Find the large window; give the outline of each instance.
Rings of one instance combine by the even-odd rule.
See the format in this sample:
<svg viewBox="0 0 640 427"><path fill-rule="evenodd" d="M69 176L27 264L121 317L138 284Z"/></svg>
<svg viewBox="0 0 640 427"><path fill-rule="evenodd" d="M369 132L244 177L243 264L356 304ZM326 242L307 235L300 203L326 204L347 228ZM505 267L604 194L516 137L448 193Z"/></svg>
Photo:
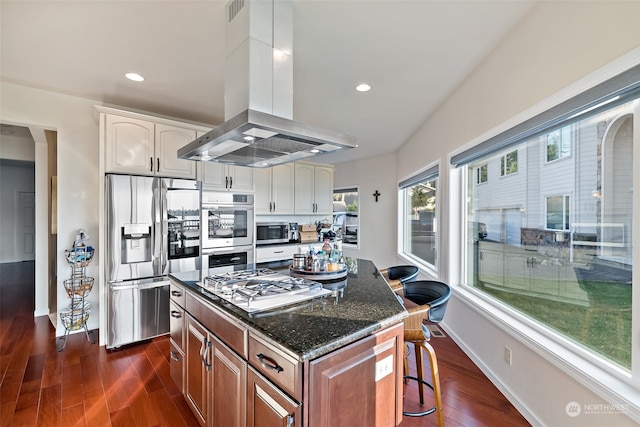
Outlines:
<svg viewBox="0 0 640 427"><path fill-rule="evenodd" d="M427 266L432 269L436 269L437 263L437 231L438 227L437 208L438 168L437 165L400 183L400 197L402 201L402 253L419 263Z"/></svg>
<svg viewBox="0 0 640 427"><path fill-rule="evenodd" d="M358 245L359 225L359 197L357 188L345 188L343 189L335 189L333 193L333 230L336 234L337 238L341 239L343 244L352 245Z"/></svg>
<svg viewBox="0 0 640 427"><path fill-rule="evenodd" d="M634 147L640 144L638 130L633 127L634 117L640 116L640 85L637 66L633 84L612 85L609 97L602 99L603 86L598 86L598 98L589 100L592 90L568 101L572 109L558 107L558 117L549 121L551 111L536 123L537 117L454 157L451 163L464 169L462 175L466 177L465 209L469 233L466 242L466 283L558 333L581 348L581 354L607 360L630 373L632 363L632 279L633 179ZM488 164L489 177L483 184L478 178L478 170ZM508 179L491 179L492 169L503 176L518 172ZM582 102L583 113L575 113L576 102ZM573 162L557 162L570 154Z"/></svg>

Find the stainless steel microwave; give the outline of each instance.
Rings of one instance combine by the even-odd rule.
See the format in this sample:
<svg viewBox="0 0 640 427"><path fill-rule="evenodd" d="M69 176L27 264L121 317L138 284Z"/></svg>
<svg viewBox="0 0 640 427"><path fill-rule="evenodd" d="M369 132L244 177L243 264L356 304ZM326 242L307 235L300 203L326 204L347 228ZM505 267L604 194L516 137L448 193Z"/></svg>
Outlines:
<svg viewBox="0 0 640 427"><path fill-rule="evenodd" d="M256 245L262 245L278 243L288 243L290 239L289 236L289 222L270 222L266 223L256 223Z"/></svg>

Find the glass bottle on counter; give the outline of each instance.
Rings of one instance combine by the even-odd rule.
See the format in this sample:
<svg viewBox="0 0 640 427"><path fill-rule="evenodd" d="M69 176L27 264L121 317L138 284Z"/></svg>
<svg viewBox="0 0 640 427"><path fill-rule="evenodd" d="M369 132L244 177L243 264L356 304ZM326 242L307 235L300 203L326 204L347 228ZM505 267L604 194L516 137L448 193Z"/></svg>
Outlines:
<svg viewBox="0 0 640 427"><path fill-rule="evenodd" d="M324 251L324 253L330 256L332 251L332 247L331 246L330 241L328 238L324 238L324 243L322 247L322 251Z"/></svg>

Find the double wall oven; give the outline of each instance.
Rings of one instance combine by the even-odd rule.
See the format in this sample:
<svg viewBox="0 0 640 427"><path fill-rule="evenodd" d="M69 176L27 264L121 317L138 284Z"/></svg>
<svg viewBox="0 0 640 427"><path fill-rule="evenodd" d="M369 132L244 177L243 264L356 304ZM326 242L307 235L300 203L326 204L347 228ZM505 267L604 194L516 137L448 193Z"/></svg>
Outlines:
<svg viewBox="0 0 640 427"><path fill-rule="evenodd" d="M254 194L241 194L226 192L212 192L202 191L202 252L203 256L202 265L203 274L206 274L208 268L248 264L253 264L255 260L254 251Z"/></svg>

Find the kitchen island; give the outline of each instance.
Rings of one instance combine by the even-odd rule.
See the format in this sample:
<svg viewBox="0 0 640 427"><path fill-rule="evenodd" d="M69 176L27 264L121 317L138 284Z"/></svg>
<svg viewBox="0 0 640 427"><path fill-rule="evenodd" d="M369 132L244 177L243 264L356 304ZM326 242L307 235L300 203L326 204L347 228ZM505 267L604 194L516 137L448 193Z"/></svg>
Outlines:
<svg viewBox="0 0 640 427"><path fill-rule="evenodd" d="M402 417L402 322L407 312L371 261L349 258L347 280L337 280L324 285L333 291L330 296L262 312L250 314L210 292L201 285L201 277L235 269L250 269L255 266L220 267L205 273L198 271L171 274L171 364L172 376L185 395L187 401L202 424L217 426L264 426L277 425L334 426L347 425L388 426L400 424Z"/></svg>

